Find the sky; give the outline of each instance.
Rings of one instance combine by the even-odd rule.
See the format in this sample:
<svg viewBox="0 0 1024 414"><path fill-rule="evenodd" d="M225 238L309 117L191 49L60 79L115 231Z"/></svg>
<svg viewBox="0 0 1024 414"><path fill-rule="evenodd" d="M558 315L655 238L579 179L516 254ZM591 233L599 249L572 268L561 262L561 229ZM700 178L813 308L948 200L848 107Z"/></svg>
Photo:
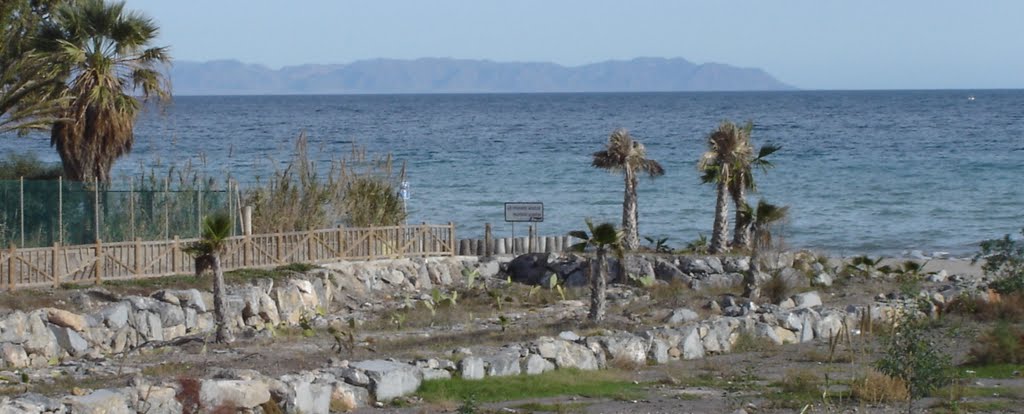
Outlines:
<svg viewBox="0 0 1024 414"><path fill-rule="evenodd" d="M776 0L659 0L608 1L604 0L372 0L356 1L330 0L275 1L265 0L126 0L128 8L144 12L158 23L162 30L157 44L169 46L174 59L196 61L231 59L277 68L308 63L347 63L361 59L441 57L503 61L543 61L572 66L608 60L641 57L682 57L696 63L716 62L763 69L784 82L805 89L949 89L1024 88L1024 0L951 1L947 0Z"/></svg>

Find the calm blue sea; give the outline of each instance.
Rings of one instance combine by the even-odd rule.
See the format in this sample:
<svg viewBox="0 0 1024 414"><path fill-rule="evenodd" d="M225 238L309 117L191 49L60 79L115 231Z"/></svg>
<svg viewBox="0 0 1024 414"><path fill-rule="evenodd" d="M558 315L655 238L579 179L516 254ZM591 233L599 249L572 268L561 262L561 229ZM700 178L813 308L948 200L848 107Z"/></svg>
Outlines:
<svg viewBox="0 0 1024 414"><path fill-rule="evenodd" d="M321 160L350 151L352 141L367 146L371 152L390 152L407 163L411 186L410 222L457 222L459 237L480 237L484 222L491 222L498 233L509 235L512 227L503 222L504 201L544 202L546 215L539 232L551 235L582 227L584 217L619 222L622 197L622 177L589 167L590 154L601 149L610 131L623 126L647 146L649 156L663 163L668 174L656 180L642 179L639 189L641 235L667 238L674 247L711 231L715 188L700 184L695 165L705 145L705 136L722 118L755 122L754 142L780 144L784 148L774 156L775 169L757 177L760 192L751 196L791 206L791 219L781 231L788 246L812 248L845 255L859 253L898 255L909 249L967 254L976 250L977 241L1017 232L1024 224L1024 91L833 91L827 92L546 94L177 97L163 113L146 112L137 125L135 150L114 167L124 174L188 160L215 175L230 171L244 183L272 174L271 160L286 160L298 133L304 130ZM45 136L0 139L1 150L32 150L45 159L57 159Z"/></svg>

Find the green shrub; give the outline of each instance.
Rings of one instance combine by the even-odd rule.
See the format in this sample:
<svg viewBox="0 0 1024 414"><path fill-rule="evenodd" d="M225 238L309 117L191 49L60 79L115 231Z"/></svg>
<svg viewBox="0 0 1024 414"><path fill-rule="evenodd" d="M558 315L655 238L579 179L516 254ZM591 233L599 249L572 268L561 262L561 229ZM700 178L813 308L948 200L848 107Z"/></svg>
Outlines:
<svg viewBox="0 0 1024 414"><path fill-rule="evenodd" d="M43 162L33 153L26 153L22 154L12 153L8 153L0 162L0 180L15 180L22 178L27 180L50 179L54 180L63 175L63 169L59 163L47 163Z"/></svg>
<svg viewBox="0 0 1024 414"><path fill-rule="evenodd" d="M942 351L942 347L938 342L936 333L929 329L928 322L908 314L900 320L889 335L885 336L882 341L884 354L874 365L882 373L891 377L901 379L907 384L911 399L927 396L933 391L950 383L952 379L951 372L951 357Z"/></svg>
<svg viewBox="0 0 1024 414"><path fill-rule="evenodd" d="M343 204L347 213L347 221L349 225L357 227L386 226L398 225L405 221L406 215L402 201L397 195L396 191L390 183L380 178L368 176L354 178L348 185L343 196Z"/></svg>
<svg viewBox="0 0 1024 414"><path fill-rule="evenodd" d="M982 268L986 276L996 280L989 286L1000 293L1024 292L1024 243L1012 239L1008 233L1001 239L993 239L982 241L980 245L980 250L974 257L971 264L976 263L981 259L986 259ZM1020 232L1024 236L1024 228Z"/></svg>
<svg viewBox="0 0 1024 414"><path fill-rule="evenodd" d="M983 335L970 351L971 363L983 365L1006 363L1013 364L1024 363L1024 330L1014 326L1005 321L999 321L990 331Z"/></svg>

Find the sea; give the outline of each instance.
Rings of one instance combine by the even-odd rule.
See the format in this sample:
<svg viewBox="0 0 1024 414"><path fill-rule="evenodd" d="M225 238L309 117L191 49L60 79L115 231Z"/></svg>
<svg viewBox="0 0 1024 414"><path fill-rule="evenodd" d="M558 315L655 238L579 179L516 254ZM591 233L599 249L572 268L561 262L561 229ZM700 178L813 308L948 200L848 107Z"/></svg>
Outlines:
<svg viewBox="0 0 1024 414"><path fill-rule="evenodd" d="M818 91L762 92L240 96L178 96L162 110L147 108L136 124L134 149L115 164L116 175L137 175L139 171L186 165L215 177L232 176L244 187L266 181L279 163L288 160L298 134L305 133L314 159L322 166L362 145L371 154L390 153L407 167L409 223L456 223L458 238L482 238L485 223L492 224L496 236L526 235L528 224L504 222L505 202L543 203L544 221L536 224L539 235L556 235L583 228L585 219L621 223L622 175L590 167L591 154L602 149L611 130L625 127L667 171L661 178L642 178L639 185L640 236L663 239L674 249L712 231L716 188L700 183L696 163L706 147L706 136L723 120L752 121L754 145L775 144L783 148L770 158L775 168L756 173L757 191L748 198L789 206L789 219L774 232L787 247L811 249L842 256L859 254L905 256L914 252L965 257L977 251L979 241L1019 233L1024 225L1024 90L948 91ZM0 152L33 152L46 161L58 160L45 134L0 139Z"/></svg>

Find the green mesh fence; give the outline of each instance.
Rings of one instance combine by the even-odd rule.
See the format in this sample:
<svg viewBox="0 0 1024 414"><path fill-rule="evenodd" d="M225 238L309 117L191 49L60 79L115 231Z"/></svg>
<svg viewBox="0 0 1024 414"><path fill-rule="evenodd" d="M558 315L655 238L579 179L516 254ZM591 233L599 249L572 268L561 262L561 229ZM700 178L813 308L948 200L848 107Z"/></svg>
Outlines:
<svg viewBox="0 0 1024 414"><path fill-rule="evenodd" d="M137 189L122 185L98 187L90 183L49 180L0 180L0 246L36 247L51 246L58 242L64 245L89 244L99 240L110 242L141 240L166 240L174 237L189 238L199 236L202 217L220 211L231 213L236 218L236 203L231 199L230 192L213 188L187 188Z"/></svg>

